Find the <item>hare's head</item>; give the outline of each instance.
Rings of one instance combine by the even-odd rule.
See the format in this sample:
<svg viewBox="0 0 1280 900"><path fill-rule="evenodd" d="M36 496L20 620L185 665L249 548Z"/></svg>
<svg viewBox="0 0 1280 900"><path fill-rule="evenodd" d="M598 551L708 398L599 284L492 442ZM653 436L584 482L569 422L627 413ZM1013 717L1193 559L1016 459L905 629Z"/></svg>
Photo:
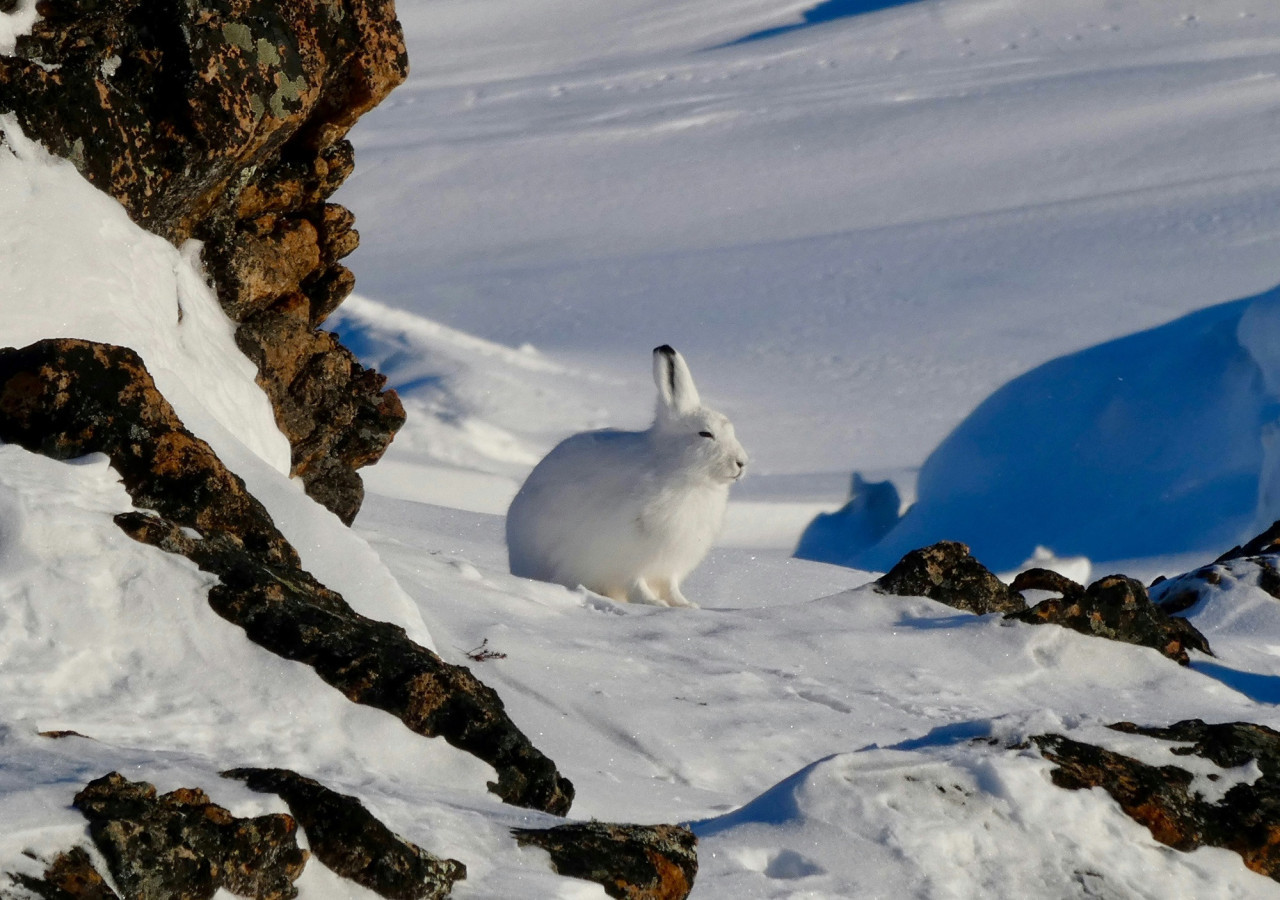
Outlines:
<svg viewBox="0 0 1280 900"><path fill-rule="evenodd" d="M702 406L699 395L683 357L669 345L662 345L653 351L654 377L658 390L657 411L653 428L654 434L680 462L680 468L692 475L702 475L714 481L726 483L738 480L744 473L749 457L737 439L733 425L723 414Z"/></svg>

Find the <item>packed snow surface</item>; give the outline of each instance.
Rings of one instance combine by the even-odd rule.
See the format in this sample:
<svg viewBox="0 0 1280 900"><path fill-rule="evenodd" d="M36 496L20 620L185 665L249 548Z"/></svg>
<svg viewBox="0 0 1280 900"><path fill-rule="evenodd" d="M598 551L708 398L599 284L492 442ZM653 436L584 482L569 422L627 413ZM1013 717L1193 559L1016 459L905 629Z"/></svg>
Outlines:
<svg viewBox="0 0 1280 900"><path fill-rule="evenodd" d="M1147 577L1204 563L1277 509L1275 296L1280 174L1272 153L1280 91L1280 10L1259 1L939 0L876 3L655 0L400 0L413 63L411 80L355 129L359 168L338 199L356 209L364 246L351 260L361 286L330 323L401 390L411 419L383 462L366 472L370 494L353 530L317 507L287 477L288 449L199 271L196 246L179 251L133 227L120 208L2 122L0 197L0 229L0 316L6 345L71 335L133 345L181 415L262 498L311 571L365 614L397 623L498 690L515 721L578 787L572 818L691 824L701 839L696 898L1280 898L1280 887L1220 849L1181 853L1160 845L1101 792L1063 792L1024 738L1056 731L1152 760L1187 764L1167 743L1108 733L1106 722L1248 721L1280 728L1280 605L1252 584L1230 580L1191 617L1217 651L1183 669L1153 651L874 592L870 572L790 556L808 521L843 504L852 473L893 486L859 507L904 547L941 524L1001 570L1031 559L1088 578L1091 560ZM507 828L556 820L503 805L485 791L486 766L333 692L308 669L260 650L204 603L210 579L184 560L129 541L110 521L131 502L102 457L58 462L0 445L0 871L39 871L36 860L87 839L69 798L86 781L113 769L164 788L199 786L240 816L283 807L216 774L238 765L288 766L360 798L404 837L468 864L457 898L603 898L601 887L554 876L542 851L516 848ZM750 480L735 487L723 540L683 587L701 610L632 606L507 574L501 515L523 476L564 435L591 426L645 427L654 409L648 352L666 342L685 353L707 403L730 414L753 461ZM367 897L313 862L300 883L306 898ZM1011 489L1042 494L1012 522L971 512L1008 504ZM1258 773L1201 769L1205 795ZM1197 514L1194 529L1155 529L1172 510ZM27 24L0 15L0 50Z"/></svg>

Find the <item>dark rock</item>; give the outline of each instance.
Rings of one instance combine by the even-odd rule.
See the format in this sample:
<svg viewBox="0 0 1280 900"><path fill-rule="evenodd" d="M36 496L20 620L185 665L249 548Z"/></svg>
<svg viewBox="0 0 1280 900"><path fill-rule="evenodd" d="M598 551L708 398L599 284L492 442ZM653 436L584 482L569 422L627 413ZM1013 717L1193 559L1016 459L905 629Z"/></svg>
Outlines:
<svg viewBox="0 0 1280 900"><path fill-rule="evenodd" d="M1276 521L1267 529L1243 545L1237 546L1222 554L1215 562L1222 563L1236 559L1261 556L1269 554L1280 554L1280 521Z"/></svg>
<svg viewBox="0 0 1280 900"><path fill-rule="evenodd" d="M1055 785L1072 790L1102 787L1118 802L1125 813L1148 828L1158 841L1185 852L1206 845L1229 849L1239 854L1249 869L1280 881L1280 733L1263 726L1248 723L1210 724L1191 719L1165 728L1141 727L1124 722L1112 726L1115 730L1171 741L1192 743L1192 747L1171 749L1171 756L1198 755L1228 769L1256 760L1262 775L1254 783L1235 783L1218 802L1210 803L1193 788L1193 775L1175 764L1152 766L1114 752L1053 734L1032 738L1045 757L1056 764L1051 776Z"/></svg>
<svg viewBox="0 0 1280 900"><path fill-rule="evenodd" d="M601 884L608 895L621 900L683 900L691 891L697 872L696 836L686 828L669 825L648 826L593 823L572 823L544 830L514 829L513 834L521 846L531 844L549 851L555 872Z"/></svg>
<svg viewBox="0 0 1280 900"><path fill-rule="evenodd" d="M1210 596L1213 590L1225 580L1239 581L1252 580L1257 587L1276 599L1280 599L1280 569L1276 568L1280 555L1280 520L1261 534L1223 554L1211 564L1153 585L1153 597L1162 610L1172 614L1191 608Z"/></svg>
<svg viewBox="0 0 1280 900"><path fill-rule="evenodd" d="M1056 571L1040 568L1031 568L1018 574L1010 586L1012 590L1020 592L1032 590L1049 591L1059 593L1065 598L1075 598L1085 595L1085 587Z"/></svg>
<svg viewBox="0 0 1280 900"><path fill-rule="evenodd" d="M292 814L305 831L311 851L320 862L340 875L392 900L435 900L449 896L454 882L466 878L466 866L455 860L437 858L393 833L367 810L357 798L335 792L315 781L285 769L237 769L222 774L246 782L252 790L277 794L287 803Z"/></svg>
<svg viewBox="0 0 1280 900"><path fill-rule="evenodd" d="M969 554L969 548L964 543L945 541L906 554L893 568L874 584L883 592L903 596L924 596L956 608L981 615L993 612L1009 613L1025 610L1027 606L1021 595L1007 586Z"/></svg>
<svg viewBox="0 0 1280 900"><path fill-rule="evenodd" d="M385 376L361 366L333 334L312 329L313 301L302 293L291 293L264 312L245 318L236 334L237 346L263 371L272 371L280 377L258 380L275 407L277 423L292 442L292 472L305 480L308 493L350 525L363 501L363 486L354 469L377 462L386 446L367 437L395 432L406 420L402 404L394 391L385 391ZM324 423L318 422L317 411L324 411Z"/></svg>
<svg viewBox="0 0 1280 900"><path fill-rule="evenodd" d="M442 738L495 767L499 781L489 786L506 802L562 814L570 807L574 788L511 722L498 695L461 666L454 666L410 640L402 628L359 615L340 597L301 568L298 555L239 477L228 471L207 444L187 431L155 386L137 354L125 348L67 339L42 341L23 349L0 349L0 439L61 460L96 451L107 454L136 506L159 515L131 512L116 517L117 524L135 539L185 556L220 579L210 592L209 603L220 615L244 629L251 640L285 658L304 662L350 699L391 713L420 735Z"/></svg>
<svg viewBox="0 0 1280 900"><path fill-rule="evenodd" d="M46 339L20 349L0 348L0 439L56 459L69 459L96 452L107 454L135 504L202 533L232 533L252 552L273 563L297 567L300 559L275 526L265 508L247 490L242 480L224 467L206 443L189 432L156 388L140 357L130 349L75 339Z"/></svg>
<svg viewBox="0 0 1280 900"><path fill-rule="evenodd" d="M241 896L273 900L298 896L293 883L303 870L308 854L296 844L296 823L289 815L267 815L248 819L234 817L198 789L182 789L160 796L148 782L129 782L116 772L92 782L74 798L74 804L89 821L90 836L105 858L113 878L126 900L206 900L222 888Z"/></svg>
<svg viewBox="0 0 1280 900"><path fill-rule="evenodd" d="M55 858L40 878L17 874L11 876L13 882L31 894L44 900L119 900L118 896L94 867L87 851L81 847L75 847Z"/></svg>
<svg viewBox="0 0 1280 900"><path fill-rule="evenodd" d="M1024 587L1043 587L1064 592L1062 597L1048 599L1025 611L1009 614L1007 618L1032 624L1056 624L1086 634L1153 648L1183 665L1189 665L1188 649L1194 649L1212 655L1208 642L1187 620L1170 616L1150 601L1144 586L1139 582L1121 575L1108 576L1095 582L1086 589L1060 576L1052 578L1041 570L1033 570L1019 579Z"/></svg>
<svg viewBox="0 0 1280 900"><path fill-rule="evenodd" d="M0 112L14 112L25 133L74 163L90 181L119 200L137 223L177 244L193 236L204 243L204 259L224 307L241 328L240 345L259 366L259 379L274 405L278 422L293 446L294 469L311 495L350 522L363 496L355 468L377 460L404 420L398 399L317 326L351 291L355 278L338 262L358 243L349 212L326 201L352 169L352 149L343 136L359 116L382 100L407 74L407 57L392 0L197 0L177 4L152 0L41 0L41 18L12 57L0 57ZM293 350L303 355L281 369L280 358Z"/></svg>

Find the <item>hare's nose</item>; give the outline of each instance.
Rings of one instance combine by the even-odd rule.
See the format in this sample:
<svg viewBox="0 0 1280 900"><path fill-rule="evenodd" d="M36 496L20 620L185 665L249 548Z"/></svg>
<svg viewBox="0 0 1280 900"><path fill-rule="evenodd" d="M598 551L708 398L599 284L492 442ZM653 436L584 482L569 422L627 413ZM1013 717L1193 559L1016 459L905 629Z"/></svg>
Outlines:
<svg viewBox="0 0 1280 900"><path fill-rule="evenodd" d="M740 471L744 470L747 463L747 460L743 458L737 458L735 461L738 470Z"/></svg>

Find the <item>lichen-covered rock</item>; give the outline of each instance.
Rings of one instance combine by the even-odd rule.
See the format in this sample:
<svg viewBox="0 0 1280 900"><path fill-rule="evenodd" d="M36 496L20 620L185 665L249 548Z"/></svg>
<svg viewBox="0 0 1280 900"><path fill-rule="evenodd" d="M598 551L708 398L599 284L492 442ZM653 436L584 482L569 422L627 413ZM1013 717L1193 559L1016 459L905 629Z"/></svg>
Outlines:
<svg viewBox="0 0 1280 900"><path fill-rule="evenodd" d="M556 873L600 883L608 895L619 900L683 900L691 891L697 872L696 836L685 827L669 825L619 825L592 821L585 823L571 823L544 830L514 829L513 834L521 846L531 844L548 851Z"/></svg>
<svg viewBox="0 0 1280 900"><path fill-rule="evenodd" d="M0 57L0 112L13 112L26 134L75 164L90 181L119 200L138 224L177 243L193 237L205 243L204 259L224 307L239 326L238 343L254 361L283 431L292 443L294 470L312 495L350 522L363 497L356 468L377 460L403 421L403 410L383 379L363 369L346 349L316 328L352 290L354 275L339 262L359 243L350 212L326 201L352 169L352 149L344 136L356 119L386 96L407 74L407 56L392 0L193 0L181 4L154 0L40 0L41 17L12 57Z"/></svg>
<svg viewBox="0 0 1280 900"><path fill-rule="evenodd" d="M391 712L418 734L441 738L492 765L499 777L490 787L507 802L560 814L568 811L574 788L509 719L499 696L464 667L451 665L411 640L401 627L359 616L343 599L301 568L298 555L239 477L228 471L206 443L188 432L158 391L137 354L126 348L67 339L42 341L22 349L0 349L0 439L61 460L96 451L107 454L135 505L158 515L135 512L117 515L117 524L135 539L185 556L220 579L208 596L214 610L243 629L251 640L285 658L311 665L320 677L353 701Z"/></svg>
<svg viewBox="0 0 1280 900"><path fill-rule="evenodd" d="M236 769L222 774L243 781L253 790L276 794L282 798L305 832L312 853L323 864L340 875L392 900L438 900L449 896L454 882L466 878L466 866L455 860L437 858L392 832L366 809L358 799L334 791L314 780L285 769Z"/></svg>
<svg viewBox="0 0 1280 900"><path fill-rule="evenodd" d="M1002 582L971 555L968 546L960 542L944 541L906 554L893 568L874 584L880 591L901 596L924 596L962 610L981 615L993 612L1009 613L1023 610L1027 607L1021 595Z"/></svg>
<svg viewBox="0 0 1280 900"><path fill-rule="evenodd" d="M40 878L19 874L11 875L13 883L23 890L26 896L32 896L47 900L119 900L118 896L94 867L87 851L81 847L75 847L70 850L60 854L51 862ZM24 896L0 891L0 897L15 898Z"/></svg>
<svg viewBox="0 0 1280 900"><path fill-rule="evenodd" d="M1113 575L1097 580L1086 589L1060 576L1040 570L1029 570L1014 581L1013 587L1019 589L1039 588L1061 591L1062 597L1047 599L1024 611L1010 614L1008 618L1032 624L1056 624L1086 634L1153 648L1182 665L1189 665L1188 650L1194 649L1212 655L1208 640L1185 619L1169 615L1151 601L1144 586L1140 582L1122 575Z"/></svg>
<svg viewBox="0 0 1280 900"><path fill-rule="evenodd" d="M1187 720L1168 727L1140 727L1128 722L1110 726L1119 731L1175 742L1168 765L1153 766L1115 752L1056 735L1042 735L1032 739L1043 755L1057 766L1050 777L1057 786L1073 790L1100 787L1107 791L1130 817L1147 827L1158 841L1185 852L1206 845L1233 850L1254 871L1280 881L1280 732L1252 723L1207 724L1200 720ZM1198 755L1227 770L1255 761L1262 775L1255 780L1239 779L1220 798L1210 802L1196 786L1194 775L1176 764L1177 756Z"/></svg>
<svg viewBox="0 0 1280 900"><path fill-rule="evenodd" d="M76 339L46 339L20 349L0 348L0 439L56 459L68 459L96 452L108 455L135 504L204 533L233 533L251 551L278 565L299 566L298 555L276 528L264 506L248 492L242 480L222 466L207 444L189 432L157 389L140 357L130 349Z"/></svg>
<svg viewBox="0 0 1280 900"><path fill-rule="evenodd" d="M237 819L198 789L181 789L158 796L153 784L129 781L115 772L87 784L73 802L89 821L90 836L106 860L114 880L127 900L208 900L221 888L240 896L272 900L297 897L294 883L306 865L307 853L296 844L296 822L289 816L279 814Z"/></svg>

